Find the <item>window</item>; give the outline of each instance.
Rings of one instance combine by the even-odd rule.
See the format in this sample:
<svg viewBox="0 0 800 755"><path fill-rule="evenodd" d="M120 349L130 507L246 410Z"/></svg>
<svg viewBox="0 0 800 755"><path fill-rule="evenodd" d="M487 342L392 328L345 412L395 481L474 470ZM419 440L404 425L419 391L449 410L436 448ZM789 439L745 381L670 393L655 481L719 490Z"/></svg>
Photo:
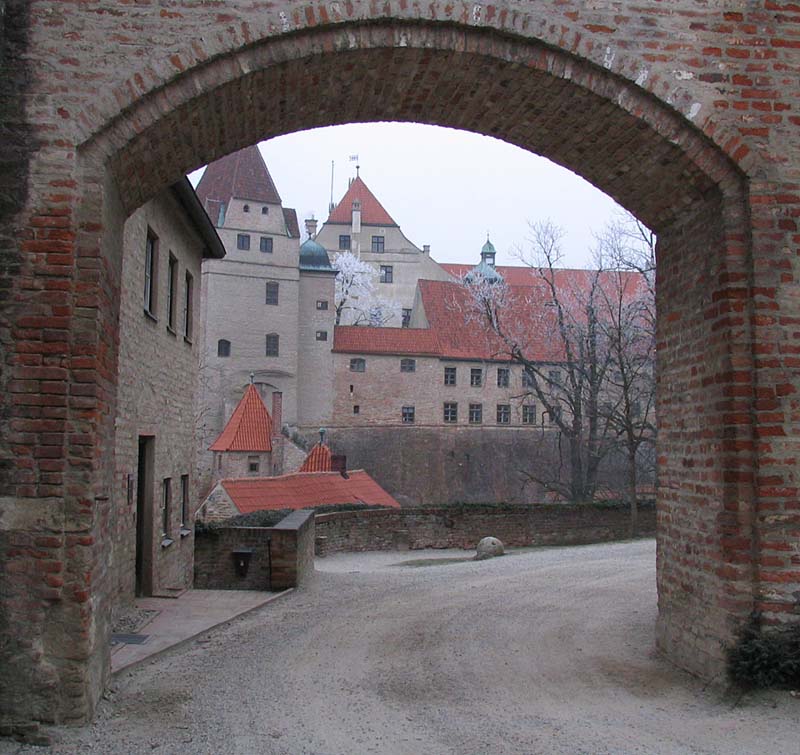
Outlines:
<svg viewBox="0 0 800 755"><path fill-rule="evenodd" d="M193 277L188 271L185 276L185 289L183 319L183 333L184 337L187 341L191 341L193 330Z"/></svg>
<svg viewBox="0 0 800 755"><path fill-rule="evenodd" d="M171 506L171 478L164 478L163 481L162 504L162 537L167 538L170 530Z"/></svg>
<svg viewBox="0 0 800 755"><path fill-rule="evenodd" d="M320 330L316 331L316 340L319 341L327 341L328 339L328 332L324 330Z"/></svg>
<svg viewBox="0 0 800 755"><path fill-rule="evenodd" d="M262 206L261 209L261 214L263 215L267 215L269 211L269 208L266 206Z"/></svg>
<svg viewBox="0 0 800 755"><path fill-rule="evenodd" d="M526 369L522 374L522 386L526 388L530 388L534 387L534 379L532 373L531 375Z"/></svg>
<svg viewBox="0 0 800 755"><path fill-rule="evenodd" d="M380 265L380 283L393 283L393 266L387 265Z"/></svg>
<svg viewBox="0 0 800 755"><path fill-rule="evenodd" d="M384 236L372 236L371 243L371 251L376 253L380 253L384 252Z"/></svg>
<svg viewBox="0 0 800 755"><path fill-rule="evenodd" d="M266 334L266 342L265 355L275 357L279 356L279 335L274 333Z"/></svg>
<svg viewBox="0 0 800 755"><path fill-rule="evenodd" d="M548 370L548 379L551 384L558 385L560 384L561 375L559 370Z"/></svg>
<svg viewBox="0 0 800 755"><path fill-rule="evenodd" d="M510 379L510 373L508 368L497 368L497 387L509 387Z"/></svg>
<svg viewBox="0 0 800 755"><path fill-rule="evenodd" d="M510 424L511 409L509 404L497 404L497 424Z"/></svg>
<svg viewBox="0 0 800 755"><path fill-rule="evenodd" d="M258 455L248 456L248 473L254 474L259 472L260 468L260 459Z"/></svg>
<svg viewBox="0 0 800 755"><path fill-rule="evenodd" d="M339 236L339 240L338 249L341 250L351 250L351 239L350 235L344 234Z"/></svg>
<svg viewBox="0 0 800 755"><path fill-rule="evenodd" d="M350 371L355 372L365 372L366 364L364 358L354 358L350 360Z"/></svg>
<svg viewBox="0 0 800 755"><path fill-rule="evenodd" d="M260 251L264 253L273 253L273 238L261 236L260 239Z"/></svg>
<svg viewBox="0 0 800 755"><path fill-rule="evenodd" d="M457 402L445 402L443 409L443 418L445 423L453 423L457 422Z"/></svg>
<svg viewBox="0 0 800 755"><path fill-rule="evenodd" d="M457 371L457 367L444 367L444 385L449 386L456 386Z"/></svg>
<svg viewBox="0 0 800 755"><path fill-rule="evenodd" d="M243 212L245 213L249 213L250 211L250 206L247 204L246 203L243 207Z"/></svg>
<svg viewBox="0 0 800 755"><path fill-rule="evenodd" d="M413 424L415 421L415 406L403 406L401 414L402 418L402 423L407 424Z"/></svg>
<svg viewBox="0 0 800 755"><path fill-rule="evenodd" d="M355 415L359 415L360 413L360 405L353 405L353 414Z"/></svg>
<svg viewBox="0 0 800 755"><path fill-rule="evenodd" d="M474 387L480 387L482 384L483 372L482 368L471 368L470 373L470 385Z"/></svg>
<svg viewBox="0 0 800 755"><path fill-rule="evenodd" d="M157 239L152 233L148 231L145 247L144 296L143 302L145 311L149 314L155 316L157 283L156 285L157 269L157 248L158 244Z"/></svg>
<svg viewBox="0 0 800 755"><path fill-rule="evenodd" d="M410 327L411 316L412 310L404 308L402 310L402 328L406 328Z"/></svg>
<svg viewBox="0 0 800 755"><path fill-rule="evenodd" d="M478 424L482 423L482 404L469 404L469 424Z"/></svg>
<svg viewBox="0 0 800 755"><path fill-rule="evenodd" d="M269 281L266 284L266 288L265 303L268 305L279 305L279 282Z"/></svg>
<svg viewBox="0 0 800 755"><path fill-rule="evenodd" d="M231 352L231 342L226 339L219 339L217 347L217 357L229 357Z"/></svg>
<svg viewBox="0 0 800 755"><path fill-rule="evenodd" d="M316 303L316 309L321 311L326 310L328 310L329 306L329 304L328 300L317 300Z"/></svg>
<svg viewBox="0 0 800 755"><path fill-rule="evenodd" d="M242 250L250 250L250 234L237 234L237 249Z"/></svg>
<svg viewBox="0 0 800 755"><path fill-rule="evenodd" d="M536 409L534 405L528 405L526 404L522 406L522 424L536 424Z"/></svg>
<svg viewBox="0 0 800 755"><path fill-rule="evenodd" d="M167 301L167 327L174 332L175 328L175 315L177 292L177 283L178 261L170 252L168 263L168 278Z"/></svg>
<svg viewBox="0 0 800 755"><path fill-rule="evenodd" d="M181 524L182 528L185 528L189 522L189 475L187 474L181 476Z"/></svg>
<svg viewBox="0 0 800 755"><path fill-rule="evenodd" d="M415 372L416 368L416 360L411 358L405 358L400 360L400 371L410 373Z"/></svg>

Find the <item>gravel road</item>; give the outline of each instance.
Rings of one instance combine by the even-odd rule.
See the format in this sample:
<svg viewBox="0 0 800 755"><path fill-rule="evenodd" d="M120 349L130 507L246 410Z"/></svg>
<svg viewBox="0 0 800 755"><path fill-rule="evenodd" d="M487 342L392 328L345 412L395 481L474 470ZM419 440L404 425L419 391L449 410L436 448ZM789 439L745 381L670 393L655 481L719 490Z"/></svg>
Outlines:
<svg viewBox="0 0 800 755"><path fill-rule="evenodd" d="M800 700L783 691L730 699L669 666L653 654L653 630L656 613L654 541L649 540L606 545L524 550L484 562L463 561L464 552L438 551L338 555L318 561L316 583L117 678L92 727L57 730L53 753L262 753L269 755L520 755L573 753L799 753L800 745ZM0 753L42 753L48 750L0 741Z"/></svg>

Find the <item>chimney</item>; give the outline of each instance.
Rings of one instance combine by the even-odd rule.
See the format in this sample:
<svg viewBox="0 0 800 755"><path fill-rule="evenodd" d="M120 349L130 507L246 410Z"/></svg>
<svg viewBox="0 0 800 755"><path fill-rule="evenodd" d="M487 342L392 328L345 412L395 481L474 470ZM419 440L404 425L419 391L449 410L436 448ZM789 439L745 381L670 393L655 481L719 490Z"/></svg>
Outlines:
<svg viewBox="0 0 800 755"><path fill-rule="evenodd" d="M425 244L424 246L423 244L423 253L427 255L430 255L430 246L429 244Z"/></svg>
<svg viewBox="0 0 800 755"><path fill-rule="evenodd" d="M352 208L352 233L355 235L361 233L361 201L357 199L353 201Z"/></svg>
<svg viewBox="0 0 800 755"><path fill-rule="evenodd" d="M282 393L278 391L274 391L272 394L272 409L273 431L273 438L281 436L282 420Z"/></svg>
<svg viewBox="0 0 800 755"><path fill-rule="evenodd" d="M313 216L305 220L305 226L307 234L310 239L314 239L316 235L317 231L317 221Z"/></svg>

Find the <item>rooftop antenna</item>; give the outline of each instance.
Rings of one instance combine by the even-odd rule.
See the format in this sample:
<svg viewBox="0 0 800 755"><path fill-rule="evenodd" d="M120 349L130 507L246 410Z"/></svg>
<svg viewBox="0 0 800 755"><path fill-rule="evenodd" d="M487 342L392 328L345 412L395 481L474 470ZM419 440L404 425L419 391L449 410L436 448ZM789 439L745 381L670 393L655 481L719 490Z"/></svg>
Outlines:
<svg viewBox="0 0 800 755"><path fill-rule="evenodd" d="M329 214L332 213L335 208L333 198L334 174L334 162L332 159L331 164L331 184L330 197L329 210Z"/></svg>

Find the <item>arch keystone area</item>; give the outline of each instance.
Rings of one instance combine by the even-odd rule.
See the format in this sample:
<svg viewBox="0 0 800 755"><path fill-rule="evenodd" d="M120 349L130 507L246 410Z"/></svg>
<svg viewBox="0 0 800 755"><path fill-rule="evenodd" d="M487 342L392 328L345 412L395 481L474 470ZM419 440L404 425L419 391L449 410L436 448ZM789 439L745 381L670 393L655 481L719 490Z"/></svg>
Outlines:
<svg viewBox="0 0 800 755"><path fill-rule="evenodd" d="M129 213L189 170L260 139L320 125L393 119L431 123L492 135L550 158L589 179L658 231L660 478L658 501L658 646L674 662L707 678L720 679L725 648L754 610L769 624L797 622L800 615L800 515L797 471L798 307L798 164L797 19L753 4L732 12L725 4L620 0L611 7L588 8L577 0L481 3L344 0L337 2L276 2L263 10L241 0L157 7L144 4L8 4L1 90L5 134L0 150L7 177L0 194L0 276L2 357L0 431L0 707L3 722L88 720L108 677L108 528L118 351L116 332L121 281L121 228ZM75 385L91 386L76 401Z"/></svg>

